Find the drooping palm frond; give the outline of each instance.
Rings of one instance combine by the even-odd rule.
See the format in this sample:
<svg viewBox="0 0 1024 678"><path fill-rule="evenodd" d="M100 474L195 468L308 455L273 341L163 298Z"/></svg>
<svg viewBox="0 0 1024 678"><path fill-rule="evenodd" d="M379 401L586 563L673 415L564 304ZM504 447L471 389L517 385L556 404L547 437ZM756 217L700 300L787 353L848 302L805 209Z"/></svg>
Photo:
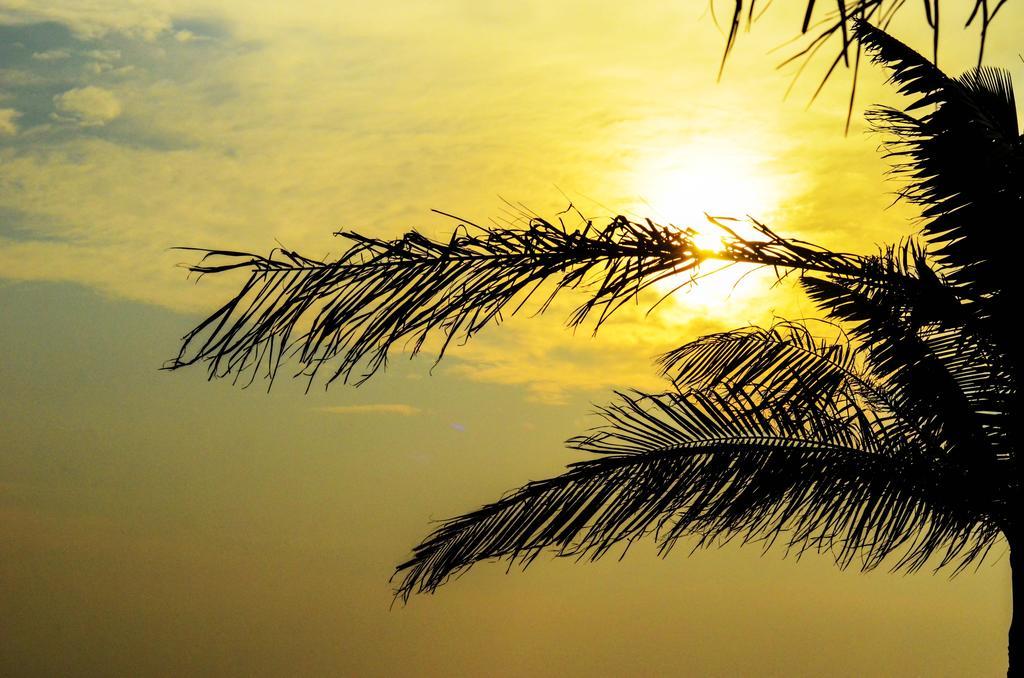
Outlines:
<svg viewBox="0 0 1024 678"><path fill-rule="evenodd" d="M881 28L875 26L867 20L856 20L854 24L854 34L862 43L874 62L885 66L891 70L890 83L895 84L900 93L921 98L912 105L911 109L938 103L941 99L930 99L949 86L952 81L935 63L907 46Z"/></svg>
<svg viewBox="0 0 1024 678"><path fill-rule="evenodd" d="M855 269L857 257L834 253L799 241L780 238L764 225L754 222L763 239L747 240L736 235L720 220L716 222L726 235L723 252L703 252L695 243L693 230L630 220L618 215L603 229L588 221L574 229L534 217L524 227L481 227L463 222L448 241L431 240L414 231L392 242L348 232L339 234L355 244L336 261L317 261L281 248L267 257L244 253L206 250L202 262L190 269L203 275L247 268L251 275L237 295L185 336L179 355L167 366L171 369L206 361L210 377L273 376L286 360L294 358L311 381L325 364L331 364L329 382L337 378L363 380L384 365L393 346L407 345L415 355L433 332L441 337L440 356L452 342L464 342L488 324L500 322L504 313L516 313L546 282L550 284L536 310L544 311L557 293L578 288L589 297L570 315L570 325L579 325L592 316L599 327L612 313L655 282L684 272L695 274L701 263L711 257L734 262L774 266L784 270L842 271Z"/></svg>
<svg viewBox="0 0 1024 678"><path fill-rule="evenodd" d="M805 324L784 322L767 329L753 327L705 336L661 357L665 374L680 388L757 388L761 397L782 406L794 400L805 408L831 408L838 413L850 409L858 416L865 416L879 447L898 445L899 439L910 439L937 452L962 470L965 492L992 493L1011 468L1015 386L1009 363L984 336L975 335L967 325L936 321L934 315L914 318L913 298L901 297L891 289L838 275L833 281L806 277L801 282L834 321L843 323L850 334L831 341L814 337Z"/></svg>
<svg viewBox="0 0 1024 678"><path fill-rule="evenodd" d="M505 559L527 565L544 549L565 556L598 558L615 545L653 535L663 553L685 535L703 546L731 539L784 543L789 549L829 551L841 567L855 563L870 569L892 555L895 568L917 569L937 555L939 565L961 568L985 554L1009 520L1012 494L1006 429L1013 382L970 305L929 265L925 251L910 241L849 262L845 269L800 277L805 289L835 323L832 340L815 337L804 323L782 322L768 329L753 327L705 336L663 356L660 365L678 390L656 396L626 397L603 411L607 425L594 434L570 441L577 449L608 456L572 465L566 475L530 484L489 506L442 524L398 570L400 598L432 590L480 560Z"/></svg>
<svg viewBox="0 0 1024 678"><path fill-rule="evenodd" d="M826 46L833 45L834 49L827 58L824 74L815 92L815 97L840 66L852 68L851 87L847 116L847 130L854 105L861 52L860 37L855 30L855 23L870 21L885 30L907 4L906 0L833 0L820 4L813 0L804 0L804 7L797 37L791 41L798 45L781 65L799 63L798 77ZM719 69L720 76L744 26L748 31L759 17L768 11L774 0L734 0ZM979 44L978 67L981 65L990 26L1006 3L1006 0L967 0L960 4L966 8L967 21L964 28L979 25ZM933 62L937 63L942 22L940 0L923 0L924 19L932 34L932 46ZM714 14L715 0L709 0Z"/></svg>
<svg viewBox="0 0 1024 678"><path fill-rule="evenodd" d="M839 337L831 340L813 335L806 323L782 321L768 328L753 326L704 336L663 355L658 360L664 374L680 392L715 390L730 393L754 390L760 400L771 402L773 407L817 411L828 410L836 420L856 422L878 446L885 447L887 438L912 437L924 446L930 443L907 429L901 412L893 407L888 395L863 369L856 345L835 325L828 328L839 332Z"/></svg>
<svg viewBox="0 0 1024 678"><path fill-rule="evenodd" d="M868 570L896 553L895 568L917 569L938 554L939 565L965 566L986 552L999 532L981 504L966 500L953 470L907 440L898 450L877 448L855 420L839 418L825 410L798 410L777 406L749 392L694 391L625 397L602 411L606 426L569 442L574 448L602 456L573 464L563 476L530 483L495 503L446 522L414 550L413 558L398 567L396 596L405 601L413 593L430 592L479 561L505 559L526 566L544 549L562 556L599 558L615 545L653 535L663 555L683 536L697 536L697 544L708 546L737 538L746 542L783 543L797 554L807 549L831 553L842 567L855 563Z"/></svg>
<svg viewBox="0 0 1024 678"><path fill-rule="evenodd" d="M907 181L900 195L922 208L922 233L945 278L981 306L982 313L999 318L1007 311L1006 292L1013 287L1015 252L1006 246L1007 230L1024 207L1024 141L1019 132L1015 100L1008 74L998 69L978 67L957 78L948 77L910 48L866 23L857 23L856 32L875 60L892 70L891 81L914 100L905 111L887 107L874 107L867 116L875 129L887 135L884 147L888 156L897 160L893 170ZM918 117L910 112L935 107Z"/></svg>
<svg viewBox="0 0 1024 678"><path fill-rule="evenodd" d="M913 403L908 408L906 395L872 373L870 355L866 360L863 348L844 333L832 340L815 337L804 323L781 322L770 328L750 327L705 336L670 352L660 359L664 372L679 389L756 390L758 397L780 407L831 411L833 416L845 421L855 421L879 449L899 447L902 440L912 440L917 445L935 450L946 450L949 445L939 432L928 428L920 415L930 410Z"/></svg>
<svg viewBox="0 0 1024 678"><path fill-rule="evenodd" d="M825 10L826 17L814 21L816 0L805 0L806 4L798 34L805 38L803 47L786 62L814 55L834 37L840 40L837 56L828 71L829 76L840 62L849 63L849 48L852 43L850 23L857 18L890 20L903 3L892 0L837 0L833 3L834 11ZM722 69L730 55L744 25L748 31L759 17L768 10L771 0L762 3L758 12L758 0L734 0L722 58ZM712 11L716 4L711 0Z"/></svg>
<svg viewBox="0 0 1024 678"><path fill-rule="evenodd" d="M829 398L838 383L854 374L856 369L856 347L847 340L830 342L814 336L806 324L783 321L767 329L754 326L725 332L706 335L665 354L657 360L663 372L680 390L716 388L723 385L756 383L783 394L799 387Z"/></svg>
<svg viewBox="0 0 1024 678"><path fill-rule="evenodd" d="M878 256L863 259L864 267L893 272L892 281L913 281L917 283L880 286L871 281L881 276L834 274L827 277L804 276L800 282L810 298L833 320L843 323L859 346L873 381L884 385L889 398L888 406L940 445L950 460L960 465L975 483L991 482L1001 460L1005 461L1005 438L1012 425L1010 400L1014 390L1010 363L994 342L988 327L971 313L956 313L965 304L951 305L948 298L957 292L928 266L924 252L909 242L902 247L885 248Z"/></svg>

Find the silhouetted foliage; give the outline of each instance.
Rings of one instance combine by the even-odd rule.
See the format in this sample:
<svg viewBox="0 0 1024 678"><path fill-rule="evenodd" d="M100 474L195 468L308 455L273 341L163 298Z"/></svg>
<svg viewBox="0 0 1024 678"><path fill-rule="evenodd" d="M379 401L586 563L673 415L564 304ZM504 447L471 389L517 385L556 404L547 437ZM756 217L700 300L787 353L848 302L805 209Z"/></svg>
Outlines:
<svg viewBox="0 0 1024 678"><path fill-rule="evenodd" d="M190 268L201 275L243 268L252 272L239 294L187 335L172 368L205 361L211 377L255 378L261 370L272 380L283 361L293 357L304 367L303 374L312 380L325 364L331 364L329 382L339 378L361 382L385 365L390 348L399 343L418 353L432 330L444 336L439 358L452 341L465 341L486 325L500 321L503 313L515 313L547 282L553 282L536 311L543 312L558 293L580 288L590 296L571 316L568 322L576 327L592 316L599 327L613 312L655 282L697 269L713 253L701 251L693 241L694 231L617 216L601 230L588 221L575 228L527 215L526 226L484 227L463 222L448 241L434 241L414 231L393 242L347 232L337 234L355 243L339 259L328 262L313 260L281 248L267 256L206 249L201 263ZM725 250L713 256L736 262L825 271L857 271L858 258L780 237L755 222L764 240L744 240L719 219Z"/></svg>
<svg viewBox="0 0 1024 678"><path fill-rule="evenodd" d="M952 79L920 55L866 22L854 22L851 33L913 101L905 110L877 107L868 116L905 183L901 195L922 209L920 237L865 255L839 253L778 235L755 220L756 238L742 238L722 218L711 218L724 234L722 251L698 248L692 230L615 217L604 229L585 221L575 229L525 213L525 224L489 227L463 223L449 241L433 241L413 231L395 242L342 233L354 245L336 261L316 261L282 249L266 256L210 250L193 270L202 274L245 268L251 273L239 294L187 335L173 367L205 362L211 377L274 378L284 361L294 358L311 381L325 365L333 378L363 380L385 365L390 348L403 344L416 353L433 334L441 338L439 357L452 341L463 342L541 292L538 313L565 290L580 289L587 297L568 320L574 326L593 316L595 327L652 283L684 272L696 277L709 259L774 267L780 276L792 273L826 317L820 338L809 320L704 336L664 355L659 362L668 383L663 393L623 393L599 413L604 423L568 444L594 457L572 464L564 475L528 484L493 503L442 523L396 570L398 599L433 590L478 561L503 559L527 565L543 551L590 560L649 536L665 554L682 537L706 547L736 540L830 554L839 566L961 569L983 558L1002 534L1019 559L1020 472L1016 458L1021 413L1016 386L1020 377L1015 252L1002 235L1009 219L1020 220L1024 155L1011 84L1005 72L980 67ZM1011 628L1011 675L1020 669L1020 613ZM888 3L863 1L857 6L881 8Z"/></svg>
<svg viewBox="0 0 1024 678"><path fill-rule="evenodd" d="M846 124L848 129L854 106L858 73L862 52L861 36L854 28L858 22L869 22L887 31L892 22L909 4L904 0L832 0L822 3L811 0L803 0L804 4L798 37L792 41L796 45L779 66L797 65L798 78L825 47L832 46L832 53L825 49L826 67L812 98L816 98L826 83L841 66L851 70L851 84ZM731 11L719 72L720 77L743 27L748 30L775 2L771 0L732 0ZM982 64L989 28L1008 0L965 0L956 4L964 12L953 19L958 22L966 17L963 29L978 27L978 67ZM922 0L923 18L932 34L933 63L937 64L942 23L941 0ZM715 15L716 0L709 0L711 11Z"/></svg>
<svg viewBox="0 0 1024 678"><path fill-rule="evenodd" d="M801 46L785 63L813 57L820 49L835 38L838 49L827 72L831 74L841 63L850 66L849 50L859 43L860 36L853 28L857 22L869 22L885 30L908 3L904 0L832 0L820 4L814 0L804 0L805 5L799 30ZM956 4L966 11L955 20L966 18L963 28L978 27L978 67L982 64L989 28L1008 0L965 0ZM722 63L724 65L743 27L749 30L759 17L768 11L774 0L733 0ZM924 19L933 36L933 62L938 63L938 48L941 31L941 0L922 0ZM711 12L715 12L715 0L710 0Z"/></svg>

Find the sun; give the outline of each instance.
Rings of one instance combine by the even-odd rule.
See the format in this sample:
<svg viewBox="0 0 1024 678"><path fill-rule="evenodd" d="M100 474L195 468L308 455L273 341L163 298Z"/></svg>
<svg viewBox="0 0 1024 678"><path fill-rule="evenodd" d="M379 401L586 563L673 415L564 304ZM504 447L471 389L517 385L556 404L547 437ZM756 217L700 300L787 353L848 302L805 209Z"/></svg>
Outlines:
<svg viewBox="0 0 1024 678"><path fill-rule="evenodd" d="M692 238L694 244L700 252L712 255L722 253L726 248L726 243L722 235L704 231L698 231L696 235Z"/></svg>
<svg viewBox="0 0 1024 678"><path fill-rule="evenodd" d="M690 227L711 234L716 232L708 227L706 215L725 216L740 218L750 215L765 219L778 208L779 188L778 183L763 166L765 160L754 153L716 147L712 142L708 141L648 161L636 177L635 190L640 202L653 209L656 217L673 224Z"/></svg>
<svg viewBox="0 0 1024 678"><path fill-rule="evenodd" d="M782 194L781 186L764 167L766 161L755 153L706 140L648 160L634 176L636 196L635 213L647 216L660 223L697 232L693 243L709 259L700 273L708 273L693 284L685 285L691 277L682 275L657 283L655 287L663 293L682 286L677 305L692 310L696 304L709 314L724 314L749 298L741 281L751 267L736 265L722 270L714 263L714 255L722 253L726 247L726 231L709 220L709 216L744 219L749 215L761 220L770 220L778 211ZM744 236L757 236L749 225L731 221L728 226Z"/></svg>

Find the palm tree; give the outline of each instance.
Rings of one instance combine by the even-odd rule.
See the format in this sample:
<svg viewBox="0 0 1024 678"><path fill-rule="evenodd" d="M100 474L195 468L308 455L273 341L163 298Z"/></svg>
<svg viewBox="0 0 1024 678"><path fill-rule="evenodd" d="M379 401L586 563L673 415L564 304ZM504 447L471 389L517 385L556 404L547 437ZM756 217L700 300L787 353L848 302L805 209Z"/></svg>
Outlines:
<svg viewBox="0 0 1024 678"><path fill-rule="evenodd" d="M242 268L251 272L239 293L186 336L171 369L205 361L210 377L272 378L289 358L311 382L326 367L327 380L362 381L386 364L390 349L405 344L415 354L435 332L443 338L438 354L516 311L548 281L539 310L570 287L589 293L569 322L602 324L616 309L658 280L699 269L709 258L767 266L798 275L800 284L825 315L819 334L810 320L708 335L665 354L659 362L669 384L662 393L622 393L600 412L604 424L568 443L589 456L555 478L533 482L480 509L442 523L396 571L398 599L433 590L479 561L503 559L527 565L542 551L595 560L616 546L651 537L665 554L680 538L709 547L732 539L832 555L839 566L962 569L981 561L1002 536L1009 546L1014 589L1024 591L1024 539L1018 519L1021 487L1016 455L1020 439L1014 255L998 228L1021 213L1024 152L1007 73L980 66L955 79L879 29L858 21L854 34L912 103L906 110L878 107L868 114L875 128L889 136L885 149L906 181L902 196L923 209L920 237L865 255L844 254L783 237L754 220L758 238L742 238L723 219L712 219L724 232L724 250L710 253L697 246L692 230L617 217L602 229L587 221L574 229L526 213L527 224L485 228L462 220L449 242L433 241L413 231L393 242L342 232L354 245L336 261L313 260L282 248L266 256L207 249L194 271L203 274ZM1024 612L1018 595L1010 631L1009 675L1024 675Z"/></svg>

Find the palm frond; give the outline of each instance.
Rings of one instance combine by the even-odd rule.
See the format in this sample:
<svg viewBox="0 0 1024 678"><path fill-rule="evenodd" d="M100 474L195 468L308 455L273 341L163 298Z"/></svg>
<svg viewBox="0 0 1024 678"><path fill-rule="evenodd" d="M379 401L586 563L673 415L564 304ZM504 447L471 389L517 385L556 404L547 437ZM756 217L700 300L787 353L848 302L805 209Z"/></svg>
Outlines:
<svg viewBox="0 0 1024 678"><path fill-rule="evenodd" d="M825 3L818 3L814 0L804 0L802 18L796 36L786 44L797 45L780 66L799 63L796 78L800 76L826 47L832 50L825 59L824 73L812 98L816 97L841 66L851 70L851 83L847 114L848 129L855 101L862 37L855 28L859 22L871 22L885 30L906 5L906 0L835 0ZM719 78L743 28L749 30L759 17L769 10L772 0L760 3L756 0L734 0L719 69ZM997 0L993 6L989 0L966 0L968 19L964 28L977 24L980 28L978 42L979 50L978 65L981 65L990 26L1007 0ZM924 0L924 20L932 35L932 61L937 64L941 27L939 0ZM716 2L711 0L712 11Z"/></svg>
<svg viewBox="0 0 1024 678"><path fill-rule="evenodd" d="M657 360L663 372L681 391L693 389L701 390L734 384L757 384L779 393L790 392L799 387L829 399L840 382L856 373L856 349L849 340L828 341L815 337L806 324L782 321L766 329L754 326L704 336L665 354Z"/></svg>
<svg viewBox="0 0 1024 678"><path fill-rule="evenodd" d="M1009 419L1013 382L1009 364L993 343L989 333L976 331L980 324L968 315L968 322L958 321L941 300L949 288L927 265L922 251L906 247L886 249L874 259L865 259L865 265L898 273L894 280L918 280L918 285L879 286L870 281L877 276L832 275L826 278L804 276L800 282L809 296L835 320L845 323L861 348L873 382L883 385L890 398L887 406L907 421L911 421L948 455L950 460L972 474L971 482L984 484L993 478L1004 447L1000 442L1013 423Z"/></svg>
<svg viewBox="0 0 1024 678"><path fill-rule="evenodd" d="M907 180L899 195L922 207L923 233L930 251L947 279L979 302L987 315L1000 316L1008 309L1004 291L1010 288L1015 254L1005 246L1007 215L1018 214L1024 205L1024 144L1019 134L1015 99L1007 72L981 66L957 78L947 77L908 47L868 24L860 23L855 30L876 60L892 70L892 80L915 99L905 111L878 106L867 113L873 128L889 137L884 144L887 157L895 159L894 173ZM934 105L933 111L916 117L909 112Z"/></svg>
<svg viewBox="0 0 1024 678"><path fill-rule="evenodd" d="M812 56L833 39L837 39L837 54L828 74L834 72L836 62L850 63L848 50L857 38L852 25L859 21L872 21L886 28L906 4L905 0L838 0L818 6L816 0L804 0L804 8L798 34L803 40L796 39L804 45L790 60ZM767 11L773 0L759 4L758 0L734 0L722 57L723 65L734 48L742 27L748 29ZM979 24L979 64L980 66L990 27L1007 0L996 0L995 5L990 4L990 0L968 0L964 4L969 6L965 28ZM933 61L937 62L938 48L941 31L939 0L924 0L925 21L932 34Z"/></svg>
<svg viewBox="0 0 1024 678"><path fill-rule="evenodd" d="M391 348L405 344L415 355L435 331L442 339L439 358L452 342L465 342L488 324L500 322L504 313L515 313L548 282L536 311L543 312L558 293L578 288L588 296L568 320L575 327L594 316L595 330L619 308L658 280L695 270L708 258L802 270L839 271L855 269L857 258L779 237L762 224L755 224L763 239L743 240L719 219L715 221L726 235L723 252L704 252L695 244L692 229L633 221L618 215L603 229L588 221L573 229L534 216L525 227L489 228L463 223L448 241L431 240L414 231L392 242L348 232L339 234L355 244L336 261L317 261L281 248L267 256L225 251L204 251L203 260L191 270L204 275L247 268L251 274L238 294L184 337L180 353L167 367L171 369L206 361L210 377L256 378L261 373L272 380L282 364L292 357L301 365L300 373L312 381L324 365L332 364L329 382L337 379L362 381L385 365Z"/></svg>
<svg viewBox="0 0 1024 678"><path fill-rule="evenodd" d="M704 336L661 356L658 361L664 373L680 392L713 390L728 393L749 392L776 408L807 411L828 411L834 420L855 423L860 427L864 446L871 449L891 447L904 438L916 440L920 445L934 445L896 405L882 386L874 381L862 365L857 347L838 326L828 326L839 337L832 339L813 336L806 322L782 321L768 328L753 326Z"/></svg>
<svg viewBox="0 0 1024 678"><path fill-rule="evenodd" d="M965 502L955 476L920 450L865 451L858 427L829 419L824 412L796 414L744 394L696 392L621 396L620 401L602 410L606 426L569 442L575 448L602 456L573 464L563 476L530 483L493 504L441 524L395 572L401 578L395 595L405 601L413 593L430 592L477 562L502 558L526 566L546 549L558 555L597 559L617 545L652 535L664 555L681 537L696 536L698 546L711 546L736 538L770 544L780 540L796 554L808 549L831 553L842 567L858 562L866 570L877 566L891 554L898 553L894 567L916 570L938 554L940 566L962 567L984 554L999 533L979 506Z"/></svg>
<svg viewBox="0 0 1024 678"><path fill-rule="evenodd" d="M918 98L910 107L910 110L941 102L943 91L951 85L952 80L931 61L884 31L865 20L859 20L854 23L854 33L871 57L873 62L888 67L891 72L889 82L897 86L899 93Z"/></svg>
<svg viewBox="0 0 1024 678"><path fill-rule="evenodd" d="M1013 142L1019 134L1019 126L1014 92L1010 73L1006 69L983 66L979 66L965 72L956 78L957 82L969 96L971 104L984 116L982 121L993 135Z"/></svg>
<svg viewBox="0 0 1024 678"><path fill-rule="evenodd" d="M981 476L990 481L993 463L1007 461L1001 451L1008 449L1010 401L1012 382L1005 367L993 358L990 346L977 341L961 327L931 325L914 335L919 343L911 343L901 332L900 339L911 344L900 351L885 352L872 343L842 335L834 339L814 337L805 323L781 322L770 328L751 327L704 336L661 357L662 369L679 389L756 390L758 396L778 407L830 410L836 418L856 418L864 431L862 438L880 449L897 446L904 438L951 456L949 461L963 464L973 479ZM953 422L941 428L935 420L947 421L943 407L967 409L974 434L985 439L981 446ZM928 373L928 380L919 386L928 398L921 403L915 364ZM916 348L915 362L905 366L896 358L905 358ZM858 299L857 304L877 315L878 307ZM843 288L828 295L833 301L850 293ZM874 331L876 341L889 342L892 338ZM825 294L816 281L809 281L819 294ZM946 390L932 392L938 383Z"/></svg>
<svg viewBox="0 0 1024 678"><path fill-rule="evenodd" d="M557 277L555 292L584 284L592 274L597 283L590 299L577 312L578 322L597 309L600 323L618 305L662 277L692 268L699 259L682 231L618 219L603 231L587 226L574 231L538 218L522 229L486 229L461 225L447 242L431 240L414 231L395 241L373 239L351 232L338 234L354 244L336 261L314 261L282 249L267 256L209 251L193 270L203 274L245 267L252 273L238 295L186 336L173 368L207 359L211 376L254 371L262 363L270 376L285 359L294 355L312 379L324 363L338 359L331 378L349 378L361 368L367 377L386 363L388 351L395 343L410 342L414 353L422 347L430 330L439 330L445 337L442 353L451 341L468 339L488 323L500 321L502 311L511 304L517 309L548 278ZM310 328L297 339L290 339L303 324ZM209 266L211 257L228 262ZM540 308L551 301L552 292Z"/></svg>

